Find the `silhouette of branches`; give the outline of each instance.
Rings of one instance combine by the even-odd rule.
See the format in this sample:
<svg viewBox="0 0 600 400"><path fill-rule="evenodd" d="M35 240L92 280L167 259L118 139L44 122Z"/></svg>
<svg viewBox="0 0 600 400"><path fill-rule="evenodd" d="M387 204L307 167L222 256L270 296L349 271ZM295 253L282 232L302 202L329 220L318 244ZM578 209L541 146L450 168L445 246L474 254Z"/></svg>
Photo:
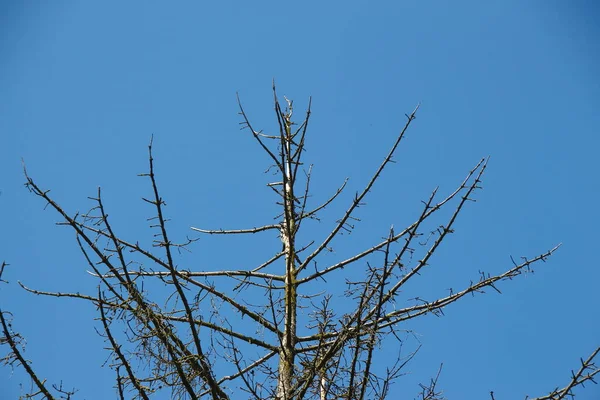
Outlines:
<svg viewBox="0 0 600 400"><path fill-rule="evenodd" d="M515 261L499 274L481 272L457 291L429 300L418 297L410 304L399 296L431 263L469 203L475 201L489 162L482 157L454 188L443 196L436 187L424 200L417 217L401 229L391 227L384 237L354 251L353 255L337 260L331 251L342 233L357 229L357 212L388 170L417 115L419 105L410 114L366 184L349 199L344 197L348 179L317 204L311 204L312 166L305 164L305 142L311 114L311 101L300 122L294 122L294 101L279 98L273 85L275 134L255 129L238 98L242 129L248 130L271 164L269 170L276 171L277 180L266 185L275 195L275 223L257 223L252 227L206 229L194 226L190 229L200 235L259 235L276 230L281 250L257 265L241 265L233 269L199 270L178 263L173 251L192 247L197 238L174 243L169 227L168 210L156 177L152 139L148 147L148 171L139 175L149 181L150 195L141 199L150 207L153 242L145 244L126 238L114 228L99 188L88 213L69 213L25 171L26 187L60 217L60 223L73 231L87 271L98 281L96 293L49 291L20 284L23 289L35 295L82 300L95 308L99 322L97 332L105 339L110 355L107 365L115 371L115 390L120 399L133 398L230 399L243 395L255 399L393 399L392 384L405 373L405 367L417 354L420 347L408 351L406 321L431 313L441 315L444 309L467 295L484 294L487 288L499 293L502 285L530 270L533 265L547 260L560 245L533 257ZM25 398L70 398L76 394L59 386L48 386L22 354L23 338L11 328L11 314L0 310L1 344L8 346L4 364L25 368L35 387ZM573 389L592 381L600 369L593 363L600 350L596 349L582 364L566 386L536 400L574 397ZM301 238L298 233L312 221L322 221L321 211L341 201L348 201L338 217L320 237ZM443 400L440 384L441 365L434 378L419 387L419 400ZM384 343L395 342L400 349L391 363L385 364L380 357ZM345 286L326 285L335 278L345 278ZM6 264L0 267L0 283Z"/></svg>

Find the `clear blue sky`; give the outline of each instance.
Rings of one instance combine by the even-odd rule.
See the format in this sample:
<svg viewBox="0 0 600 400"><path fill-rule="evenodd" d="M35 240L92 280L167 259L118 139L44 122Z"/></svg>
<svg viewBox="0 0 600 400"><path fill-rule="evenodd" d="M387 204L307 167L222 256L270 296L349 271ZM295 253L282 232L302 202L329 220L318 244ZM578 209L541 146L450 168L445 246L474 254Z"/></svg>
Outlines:
<svg viewBox="0 0 600 400"><path fill-rule="evenodd" d="M481 157L492 156L477 203L469 205L444 247L418 282L430 300L477 279L477 270L498 273L510 267L510 256L534 256L562 242L563 247L534 273L501 285L502 295L490 292L448 307L444 318L429 316L407 327L418 332L423 348L393 388L394 393L412 398L443 361L444 368L439 384L449 399L484 399L492 389L499 400L539 395L566 384L572 369L600 343L598 233L600 224L598 151L600 147L599 8L594 1L501 1L192 2L124 1L3 2L0 11L0 257L11 264L0 292L1 308L15 312L14 327L29 339L26 354L44 379L80 389L78 399L113 399L113 372L100 366L108 355L94 329L95 309L82 302L34 297L17 288L17 280L37 289L93 292L96 282L88 275L71 231L54 225L58 217L23 187L22 157L31 175L71 212L86 211L98 185L102 187L109 212L124 237L148 239L146 219L151 211L139 198L148 194L147 182L135 175L147 170L146 146L153 133L159 180L175 237L194 236L189 227L219 228L248 227L269 223L276 212L264 172L269 162L245 131L239 131L235 94L239 92L256 127L274 128L270 87L274 77L280 93L296 100L298 110L313 95L313 117L306 159L314 164L315 196L322 200L347 176L350 190L334 210L342 210L380 162L405 118L419 101L423 106L398 156L361 210L359 231L338 250L344 253L386 235L388 226L408 223L435 185L446 194ZM203 237L186 260L194 268L219 268L235 261L222 256L227 241ZM23 374L1 369L0 398L16 399ZM255 245L236 241L238 261L259 258ZM600 399L600 387L591 384L578 399ZM273 248L277 239L267 235L261 240ZM333 217L315 229L323 235Z"/></svg>

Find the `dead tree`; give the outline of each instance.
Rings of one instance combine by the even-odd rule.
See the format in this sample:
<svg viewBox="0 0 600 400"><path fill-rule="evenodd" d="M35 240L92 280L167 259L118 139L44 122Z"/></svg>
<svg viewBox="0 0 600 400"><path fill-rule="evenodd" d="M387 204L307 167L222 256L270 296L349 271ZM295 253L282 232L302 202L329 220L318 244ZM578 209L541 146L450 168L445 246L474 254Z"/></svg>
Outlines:
<svg viewBox="0 0 600 400"><path fill-rule="evenodd" d="M280 102L273 87L277 133L265 133L254 128L239 101L242 128L246 129L269 159L277 180L267 185L275 194L278 211L274 223L247 229L192 229L200 234L229 236L275 232L281 243L280 250L259 265L247 265L235 270L200 271L176 264L173 252L190 246L196 239L173 243L167 228L166 204L159 192L150 142L148 178L152 195L142 200L153 208L154 241L150 247L118 235L110 222L99 188L89 213L70 215L26 172L26 187L60 215L61 223L72 229L89 271L98 281L98 292L85 294L42 291L22 285L25 290L38 295L75 298L92 304L98 312L100 331L112 352L110 367L116 372L115 389L121 399L170 395L175 398L220 400L247 397L255 399L374 399L393 398L391 385L418 350L398 355L395 362L383 369L372 362L383 341L403 341L401 331L407 321L429 314L440 314L444 308L466 296L492 290L530 270L533 265L550 257L557 246L535 257L521 259L499 275L483 274L466 286L434 300L417 299L412 304L398 299L400 291L425 268L450 233L457 218L479 190L488 159L480 159L451 193L439 196L437 188L423 202L417 218L402 229L391 228L381 239L343 259L329 262L334 241L341 233L353 231L359 208L391 162L419 108L406 116L406 122L385 157L363 189L358 191L324 237L306 241L298 236L304 225L337 200L346 187L345 181L321 204L310 207L311 167L304 167L305 141L311 113L310 102L301 123L293 122L293 101ZM0 311L1 343L6 346L5 364L23 366L37 389L26 398L72 398L75 392L48 385L22 356L22 337L10 327L11 314ZM596 349L565 386L537 399L561 399L573 396L573 388L591 380L600 370L593 362L600 349ZM363 271L359 280L346 279L345 290L338 294L324 282L335 277L339 280L349 268ZM443 399L437 386L438 375L415 392L419 399ZM441 209L449 209L448 218L440 221ZM168 291L151 291L157 284L168 287ZM345 308L332 307L342 299Z"/></svg>

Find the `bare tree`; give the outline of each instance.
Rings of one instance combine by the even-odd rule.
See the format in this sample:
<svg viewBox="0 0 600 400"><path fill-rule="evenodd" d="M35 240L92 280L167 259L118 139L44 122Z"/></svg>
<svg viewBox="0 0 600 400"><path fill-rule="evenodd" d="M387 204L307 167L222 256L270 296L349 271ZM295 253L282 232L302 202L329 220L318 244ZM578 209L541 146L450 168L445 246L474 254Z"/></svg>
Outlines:
<svg viewBox="0 0 600 400"><path fill-rule="evenodd" d="M300 123L293 121L294 106L290 99L281 104L273 87L277 133L270 134L254 128L238 99L242 124L270 160L270 170L278 177L267 186L276 194L277 222L246 229L190 229L205 235L245 235L276 231L282 247L260 265L248 265L236 270L198 271L176 265L174 251L187 248L197 239L175 244L168 233L165 201L159 192L150 142L148 172L141 175L148 179L152 195L142 200L153 208L152 226L155 239L150 247L122 237L114 230L98 190L89 213L71 215L25 172L28 189L59 214L62 222L76 233L76 240L91 273L99 280L97 294L50 292L23 286L25 290L38 295L76 298L95 305L100 320L99 331L111 349L110 366L116 373L115 388L120 398L149 398L159 394L192 399L207 398L220 400L240 397L240 390L252 399L382 399L391 397L391 385L419 349L399 354L393 363L383 368L373 362L384 341L403 341L405 322L428 314L440 314L444 308L469 294L473 295L489 289L500 292L499 285L529 271L533 265L550 257L559 246L537 256L516 261L504 272L495 276L483 272L466 286L434 300L415 299L411 304L396 302L401 290L426 267L445 239L452 233L455 220L479 190L488 159L480 159L453 191L441 196L436 188L423 203L416 219L402 229L390 228L385 236L348 257L331 262L327 256L339 235L353 230L357 211L392 160L419 108L406 115L406 122L383 161L322 239L307 240L298 235L306 222L318 219L321 211L332 204L347 186L345 181L321 204L310 207L312 167L304 165L305 141L311 113L310 104ZM24 398L72 398L76 391L48 385L22 355L22 337L11 328L12 314L2 310L0 318L3 333L0 342L7 347L4 363L24 367L36 389ZM573 388L593 379L600 370L594 363L598 347L572 376L565 387L537 399L561 399L574 396ZM441 368L434 379L414 390L418 399L444 399L438 384ZM344 269L362 270L359 280L346 279L342 293L325 284L329 279L344 277ZM148 290L158 284L168 287L168 292ZM440 219L442 208L449 210L447 219ZM0 269L0 278L7 264Z"/></svg>

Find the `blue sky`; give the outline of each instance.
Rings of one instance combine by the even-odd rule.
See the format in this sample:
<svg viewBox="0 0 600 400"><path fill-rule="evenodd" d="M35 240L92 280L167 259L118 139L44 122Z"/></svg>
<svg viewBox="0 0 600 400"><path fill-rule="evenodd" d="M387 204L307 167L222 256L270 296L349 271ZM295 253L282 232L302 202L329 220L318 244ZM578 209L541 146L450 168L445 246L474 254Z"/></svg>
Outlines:
<svg viewBox="0 0 600 400"><path fill-rule="evenodd" d="M562 248L534 273L501 285L502 295L489 292L450 306L442 319L430 315L406 327L417 332L423 349L392 389L396 395L416 396L419 382L427 381L445 363L439 384L450 399L482 399L493 389L498 400L540 395L566 383L572 369L599 344L597 230L600 224L598 171L600 80L598 8L594 2L526 1L509 0L492 2L361 2L155 2L5 2L0 8L0 259L12 264L0 293L1 308L15 312L14 327L28 339L27 356L44 378L80 389L78 399L114 398L112 371L100 367L108 355L95 331L94 308L80 302L35 297L19 290L17 280L37 289L94 292L95 282L86 272L71 231L54 225L58 217L23 187L22 158L30 174L70 212L86 211L99 185L110 213L124 237L149 239L146 220L151 211L139 200L150 188L137 174L147 171L147 142L153 134L159 184L168 205L172 236L194 236L188 227L223 228L259 226L277 214L264 172L269 163L245 130L240 132L235 95L238 91L256 127L274 129L270 85L275 78L279 93L294 99L299 110L313 97L313 113L306 159L314 164L314 200L323 199L348 176L350 189L334 210L341 212L381 161L408 113L421 101L421 110L395 160L362 208L357 232L335 249L342 254L386 235L389 225L400 227L410 221L434 186L447 194L483 156L491 158L477 202L468 206L451 236L413 290L433 296L467 285L481 270L498 273L510 267L510 256L535 256L562 242ZM222 239L201 238L186 262L203 269L263 258L278 242L268 235L259 240L235 241L236 254L224 260L223 254L232 245ZM23 374L0 369L0 388L4 398L17 398ZM591 384L578 398L589 399L600 397L600 388ZM332 217L313 229L322 236L336 217Z"/></svg>

